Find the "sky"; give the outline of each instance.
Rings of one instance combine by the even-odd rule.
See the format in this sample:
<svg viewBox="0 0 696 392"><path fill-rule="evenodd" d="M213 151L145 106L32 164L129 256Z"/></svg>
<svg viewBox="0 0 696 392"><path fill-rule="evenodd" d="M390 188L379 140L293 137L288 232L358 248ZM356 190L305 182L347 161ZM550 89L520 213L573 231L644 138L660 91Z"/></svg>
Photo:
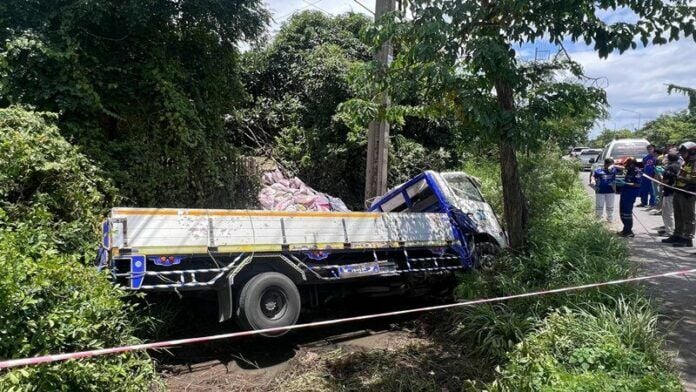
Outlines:
<svg viewBox="0 0 696 392"><path fill-rule="evenodd" d="M616 51L602 60L589 46L569 42L563 43L572 59L582 65L587 76L597 78L600 86L606 89L609 105L609 117L605 120L600 120L590 134L592 138L604 128L617 129L625 128L635 129L663 113L680 111L686 108L689 100L683 95L667 93L667 83L696 87L696 42L690 37L659 46L650 46L643 48L641 43L636 50L630 50L620 55ZM270 27L271 31L277 31L281 23L294 13L306 10L318 10L328 14L335 15L352 11L372 15L354 0L268 0L267 4L275 20ZM518 51L520 57L527 60L542 59L555 54L557 49L554 45L543 43L525 45ZM601 11L599 15L607 23L635 20L635 16L629 10ZM358 0L368 8L374 9L374 0Z"/></svg>

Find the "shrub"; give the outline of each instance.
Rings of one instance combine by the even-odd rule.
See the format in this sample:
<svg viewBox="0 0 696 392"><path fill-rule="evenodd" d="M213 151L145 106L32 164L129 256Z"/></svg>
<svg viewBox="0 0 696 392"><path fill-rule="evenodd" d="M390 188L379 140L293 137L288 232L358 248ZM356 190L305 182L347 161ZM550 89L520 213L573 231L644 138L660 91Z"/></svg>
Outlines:
<svg viewBox="0 0 696 392"><path fill-rule="evenodd" d="M139 323L133 306L124 301L127 294L117 289L93 268L85 267L76 257L64 256L51 247L26 245L26 238L40 238L42 230L25 226L11 231L5 227L0 232L0 270L4 272L0 277L0 358L18 358L58 352L68 352L94 348L102 348L139 342L133 335ZM145 353L133 353L16 369L0 376L1 390L96 390L108 390L119 384L119 389L136 391L147 389L155 374L154 366Z"/></svg>
<svg viewBox="0 0 696 392"><path fill-rule="evenodd" d="M652 306L645 299L619 297L613 306L594 305L586 309L559 309L545 319L540 329L529 336L510 355L510 362L502 369L500 378L492 386L492 390L528 391L549 390L578 391L682 391L679 380L669 364L670 360L662 350L662 340L656 331L657 316Z"/></svg>
<svg viewBox="0 0 696 392"><path fill-rule="evenodd" d="M149 321L144 317L139 317L127 299L127 294L114 286L92 266L85 263L85 254L93 255L97 241L97 224L106 205L113 196L113 188L100 175L98 170L72 146L60 137L51 121L54 116L15 107L0 110L0 272L0 358L16 358L113 346L138 342L134 335L140 324ZM22 391L49 390L106 390L115 388L134 391L147 389L156 377L153 363L145 353L133 353L15 369L0 375L0 389Z"/></svg>
<svg viewBox="0 0 696 392"><path fill-rule="evenodd" d="M60 136L58 129L53 123L56 118L55 114L32 111L18 107L0 109L0 206L8 215L7 222L23 222L30 216L37 216L31 211L41 211L40 215L45 215L43 222L49 225L43 233L48 236L42 240L55 244L60 251L74 252L93 248L97 225L109 205L114 203L115 189L102 175L100 171L74 147Z"/></svg>

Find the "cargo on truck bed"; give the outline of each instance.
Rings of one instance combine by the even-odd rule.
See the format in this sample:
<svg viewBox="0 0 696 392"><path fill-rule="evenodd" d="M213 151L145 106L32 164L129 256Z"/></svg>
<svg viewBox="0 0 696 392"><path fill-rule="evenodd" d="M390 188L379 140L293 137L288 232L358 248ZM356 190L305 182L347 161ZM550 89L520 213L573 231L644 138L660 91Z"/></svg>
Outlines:
<svg viewBox="0 0 696 392"><path fill-rule="evenodd" d="M485 263L506 244L505 236L494 214L479 192L474 181L463 173L444 173L426 172L392 190L376 201L368 212L298 212L243 210L113 208L103 227L103 243L99 253L98 267L109 270L114 280L127 289L145 291L175 291L181 293L213 291L217 294L220 322L233 317L242 328L261 329L295 324L303 306L318 306L328 297L356 294L375 296L388 295L416 295L454 286L453 272Z"/></svg>

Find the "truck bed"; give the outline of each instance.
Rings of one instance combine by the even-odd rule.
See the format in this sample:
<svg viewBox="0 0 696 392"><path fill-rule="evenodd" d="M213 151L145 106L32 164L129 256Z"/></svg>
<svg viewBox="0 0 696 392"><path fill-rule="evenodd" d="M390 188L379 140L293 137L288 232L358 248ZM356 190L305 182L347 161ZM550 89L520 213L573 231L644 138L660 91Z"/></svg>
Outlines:
<svg viewBox="0 0 696 392"><path fill-rule="evenodd" d="M120 250L127 249L131 252L146 255L167 253L188 254L206 253L210 251L235 253L240 252L275 252L299 250L358 249L369 249L395 247L433 247L450 245L455 239L447 213L403 213L347 212L291 212L247 210L116 208L110 214L110 247L116 256Z"/></svg>

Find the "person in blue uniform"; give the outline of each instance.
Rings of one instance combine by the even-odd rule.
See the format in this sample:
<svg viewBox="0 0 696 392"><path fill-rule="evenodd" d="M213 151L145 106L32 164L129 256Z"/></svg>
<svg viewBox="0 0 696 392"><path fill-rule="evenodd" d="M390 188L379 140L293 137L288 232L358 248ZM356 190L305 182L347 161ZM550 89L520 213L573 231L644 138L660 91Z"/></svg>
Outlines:
<svg viewBox="0 0 696 392"><path fill-rule="evenodd" d="M640 191L640 196L641 202L637 207L645 207L654 208L656 196L652 181L646 180L641 182ZM648 154L643 157L643 175L654 177L656 168L657 159L654 146L651 144L646 147Z"/></svg>
<svg viewBox="0 0 696 392"><path fill-rule="evenodd" d="M633 209L636 198L639 196L641 187L643 173L637 166L636 158L630 157L624 161L624 167L626 172L624 181L624 185L621 191L619 207L620 217L624 226L622 231L617 234L623 237L634 237L634 234L632 230L633 224Z"/></svg>
<svg viewBox="0 0 696 392"><path fill-rule="evenodd" d="M615 187L616 177L618 170L613 166L613 159L607 158L604 162L604 166L595 170L593 175L595 186L594 186L596 198L595 210L597 218L602 219L604 212L605 207L606 209L607 222L613 222L614 214Z"/></svg>

